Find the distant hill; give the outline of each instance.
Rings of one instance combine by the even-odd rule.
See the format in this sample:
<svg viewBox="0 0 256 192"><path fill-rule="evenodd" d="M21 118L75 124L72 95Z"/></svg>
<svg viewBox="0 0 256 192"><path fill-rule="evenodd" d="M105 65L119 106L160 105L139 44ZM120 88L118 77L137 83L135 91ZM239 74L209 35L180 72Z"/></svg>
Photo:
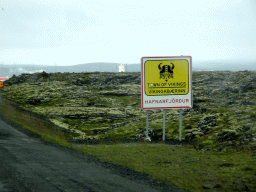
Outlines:
<svg viewBox="0 0 256 192"><path fill-rule="evenodd" d="M119 67L121 63L112 63L96 62L94 63L81 64L66 66L57 66L25 64L16 64L8 65L0 64L0 76L7 76L12 77L14 73L15 75L19 75L23 73L32 73L45 71L45 72L49 73L62 72L60 73L68 72L72 73L73 72L77 73L82 72L93 72L97 71L102 72L119 72ZM233 71L256 70L256 62L244 62L242 63L238 62L218 61L211 62L207 61L193 62L192 60L192 71L205 71L209 70L226 71L228 70ZM141 63L136 63L134 64L124 64L126 72L141 72Z"/></svg>

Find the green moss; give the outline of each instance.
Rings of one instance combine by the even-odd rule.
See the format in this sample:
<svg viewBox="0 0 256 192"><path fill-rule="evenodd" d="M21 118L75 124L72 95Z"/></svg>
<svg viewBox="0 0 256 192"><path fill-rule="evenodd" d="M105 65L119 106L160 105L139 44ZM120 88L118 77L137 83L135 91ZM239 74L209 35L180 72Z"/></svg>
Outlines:
<svg viewBox="0 0 256 192"><path fill-rule="evenodd" d="M201 142L204 144L213 144L213 141L211 140L205 140Z"/></svg>
<svg viewBox="0 0 256 192"><path fill-rule="evenodd" d="M215 142L212 143L210 143L210 144L206 146L211 149L211 148L215 148L219 146L219 143Z"/></svg>

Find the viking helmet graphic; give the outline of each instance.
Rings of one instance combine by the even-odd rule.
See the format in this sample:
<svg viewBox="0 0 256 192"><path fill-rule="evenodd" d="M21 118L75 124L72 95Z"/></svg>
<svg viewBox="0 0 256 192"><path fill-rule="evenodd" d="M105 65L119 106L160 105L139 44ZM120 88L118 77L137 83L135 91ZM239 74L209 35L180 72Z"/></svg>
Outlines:
<svg viewBox="0 0 256 192"><path fill-rule="evenodd" d="M172 68L170 65L165 65L161 66L162 64L161 62L158 66L158 67L160 71L160 79L165 79L166 83L167 82L169 78L173 78L173 73L174 65L175 64L171 63L172 64Z"/></svg>

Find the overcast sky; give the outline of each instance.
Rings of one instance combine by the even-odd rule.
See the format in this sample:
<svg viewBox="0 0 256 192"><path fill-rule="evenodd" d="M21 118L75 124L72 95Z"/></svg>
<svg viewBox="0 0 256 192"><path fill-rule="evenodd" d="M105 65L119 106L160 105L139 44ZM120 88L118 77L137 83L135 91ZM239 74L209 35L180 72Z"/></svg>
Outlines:
<svg viewBox="0 0 256 192"><path fill-rule="evenodd" d="M65 65L71 65L94 62L139 63L142 56L173 56L188 55L192 56L192 61L218 60L241 61L255 61L256 47L256 0L131 0L127 1L107 0L93 0L89 1L83 0L0 0L0 63L9 64L24 64Z"/></svg>

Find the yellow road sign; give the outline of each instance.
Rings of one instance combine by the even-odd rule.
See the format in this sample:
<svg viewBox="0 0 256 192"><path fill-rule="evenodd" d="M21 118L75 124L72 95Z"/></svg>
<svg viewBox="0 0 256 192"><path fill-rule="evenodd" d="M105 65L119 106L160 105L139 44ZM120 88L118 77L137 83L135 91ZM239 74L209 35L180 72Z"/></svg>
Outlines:
<svg viewBox="0 0 256 192"><path fill-rule="evenodd" d="M4 82L0 81L0 88L4 87Z"/></svg>
<svg viewBox="0 0 256 192"><path fill-rule="evenodd" d="M166 95L185 95L189 93L189 64L187 60L185 59L181 59L179 60L149 60L145 62L144 72L145 76L145 94L149 96Z"/></svg>

